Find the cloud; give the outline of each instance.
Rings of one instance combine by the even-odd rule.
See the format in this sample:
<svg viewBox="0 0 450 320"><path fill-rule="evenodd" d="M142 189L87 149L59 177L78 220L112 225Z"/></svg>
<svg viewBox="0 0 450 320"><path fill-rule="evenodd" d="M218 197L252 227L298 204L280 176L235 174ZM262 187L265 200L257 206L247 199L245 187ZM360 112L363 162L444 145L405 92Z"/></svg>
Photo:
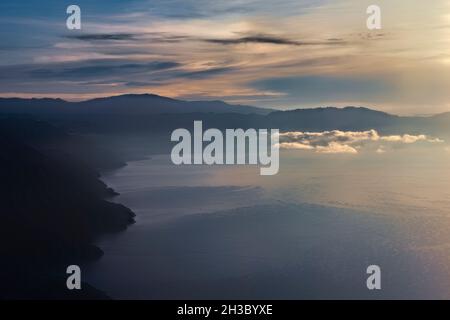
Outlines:
<svg viewBox="0 0 450 320"><path fill-rule="evenodd" d="M154 92L167 96L174 96L174 92L181 89L185 92L193 93L189 85L195 81L201 82L206 80L228 75L236 71L235 67L221 62L194 64L183 64L183 61L178 62L176 58L172 60L156 59L149 57L145 59L137 59L133 60L112 58L90 59L69 59L65 61L45 61L38 63L29 64L0 66L0 94L4 93L27 92L41 93L48 97L46 93L67 94L71 94L69 99L81 99L75 93L89 94L88 98L92 98L95 91L99 95L111 95L116 92L125 93L135 92L139 93ZM171 82L181 87L175 90L170 87ZM226 92L218 86L217 91L222 93ZM159 88L166 90L161 92Z"/></svg>
<svg viewBox="0 0 450 320"><path fill-rule="evenodd" d="M217 68L211 68L202 70L186 72L182 72L177 75L179 77L194 79L200 79L207 78L213 76L230 72L231 72L237 69L230 67L219 67Z"/></svg>
<svg viewBox="0 0 450 320"><path fill-rule="evenodd" d="M328 41L314 42L304 42L292 40L285 38L277 36L267 35L262 34L260 35L253 35L237 38L215 39L205 39L206 42L221 44L226 45L244 44L251 43L266 44L283 45L302 46L321 45L329 45L342 44L344 41L337 39L329 39Z"/></svg>
<svg viewBox="0 0 450 320"><path fill-rule="evenodd" d="M385 153L386 149L384 145L380 145L380 143L411 144L421 141L431 143L440 143L444 142L443 140L429 137L426 135L409 135L411 134L382 136L374 129L366 131L342 131L338 130L318 132L290 132L280 133L279 138L280 148L288 149L309 150L320 153L337 154L357 154L359 149L369 144L376 144L377 148L376 153Z"/></svg>
<svg viewBox="0 0 450 320"><path fill-rule="evenodd" d="M66 36L67 38L80 40L87 41L99 41L112 40L116 41L131 40L136 40L136 34L126 33L114 33L108 34L105 33L101 34L90 34L70 35Z"/></svg>
<svg viewBox="0 0 450 320"><path fill-rule="evenodd" d="M69 35L65 35L64 38L71 39L79 40L89 42L114 41L135 41L144 44L148 41L150 41L153 43L176 43L189 40L194 41L200 40L194 37L180 34L174 34L162 32L146 32L142 32L128 33L99 33L85 34ZM145 44L140 49L146 49Z"/></svg>
<svg viewBox="0 0 450 320"><path fill-rule="evenodd" d="M91 61L82 61L74 63L67 63L53 64L46 66L34 68L28 72L32 78L45 79L72 80L81 80L94 77L94 78L119 76L125 79L126 76L145 73L172 69L181 66L177 63L172 61L153 61L144 63L124 61L98 60Z"/></svg>
<svg viewBox="0 0 450 320"><path fill-rule="evenodd" d="M316 147L316 151L320 153L333 154L345 153L348 154L357 154L358 152L355 148L345 144L343 144L336 142L332 142L327 146L318 146Z"/></svg>
<svg viewBox="0 0 450 320"><path fill-rule="evenodd" d="M398 142L407 144L411 144L420 141L426 141L432 143L438 143L445 142L442 140L437 138L433 139L429 138L425 135L413 135L406 134L402 135L395 135L385 136L381 138L381 140L389 142Z"/></svg>
<svg viewBox="0 0 450 320"><path fill-rule="evenodd" d="M55 91L58 96L63 94L70 99L80 99L81 95L75 93L89 94L88 98L94 97L91 93L110 95L115 92L129 93L130 89L138 90L149 86L156 87L164 83L167 79L171 79L173 75L183 72L183 67L180 63L168 60L140 61L131 61L119 59L92 59L87 60L60 62L50 62L31 64L4 66L0 66L0 93L21 91L22 92L38 93L47 96L54 96Z"/></svg>
<svg viewBox="0 0 450 320"><path fill-rule="evenodd" d="M298 142L310 145L317 146L325 146L335 141L341 143L352 144L357 142L371 140L376 141L380 139L379 133L375 130L363 131L348 131L332 130L334 131L312 132L286 132L280 134L280 140L282 143L287 142Z"/></svg>
<svg viewBox="0 0 450 320"><path fill-rule="evenodd" d="M381 154L387 153L386 152L386 150L384 146L381 146L377 148L376 153Z"/></svg>

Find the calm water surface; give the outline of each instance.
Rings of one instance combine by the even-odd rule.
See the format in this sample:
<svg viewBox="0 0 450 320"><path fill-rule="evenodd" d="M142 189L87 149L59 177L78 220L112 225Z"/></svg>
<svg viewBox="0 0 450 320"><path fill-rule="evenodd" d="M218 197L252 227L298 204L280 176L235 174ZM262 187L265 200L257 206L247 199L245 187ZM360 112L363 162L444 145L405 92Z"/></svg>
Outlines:
<svg viewBox="0 0 450 320"><path fill-rule="evenodd" d="M122 169L104 175L103 180L121 194L113 200L131 208L137 215L136 224L121 233L104 237L98 241L106 255L97 262L84 267L85 279L114 298L155 299L233 298L237 299L366 298L450 298L450 153L435 149L407 148L387 154L321 155L295 151L282 152L279 175L260 177L258 167L238 166L173 166L168 155L157 155L145 160L132 162ZM382 272L382 290L375 292L366 289L366 267L373 264L380 265Z"/></svg>

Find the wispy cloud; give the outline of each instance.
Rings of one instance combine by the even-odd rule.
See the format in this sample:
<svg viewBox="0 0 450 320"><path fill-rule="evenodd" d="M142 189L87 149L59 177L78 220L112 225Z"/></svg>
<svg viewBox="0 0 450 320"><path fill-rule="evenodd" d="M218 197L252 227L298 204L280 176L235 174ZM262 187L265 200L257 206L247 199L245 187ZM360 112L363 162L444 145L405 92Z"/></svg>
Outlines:
<svg viewBox="0 0 450 320"><path fill-rule="evenodd" d="M66 37L70 39L74 39L86 41L99 41L112 40L116 41L131 40L135 40L137 35L138 34L122 33L113 33L109 34L90 34L70 35L66 35Z"/></svg>
<svg viewBox="0 0 450 320"><path fill-rule="evenodd" d="M271 35L258 34L256 35L251 35L237 38L215 39L205 39L206 42L221 44L226 45L247 44L251 43L262 44L285 45L299 46L332 45L343 44L344 42L340 39L330 39L326 41L315 41L317 42L305 41L304 42Z"/></svg>
<svg viewBox="0 0 450 320"><path fill-rule="evenodd" d="M31 77L41 79L52 79L67 80L74 79L81 80L94 77L108 77L121 76L125 78L131 75L166 70L181 66L178 63L170 61L153 61L145 63L131 63L126 61L94 60L92 61L85 61L74 63L63 63L58 65L52 64L45 67L35 68L29 71Z"/></svg>
<svg viewBox="0 0 450 320"><path fill-rule="evenodd" d="M210 68L201 70L186 72L182 72L176 75L178 77L183 77L191 79L198 79L207 78L213 76L231 72L237 70L236 68L230 67L221 67L217 68Z"/></svg>

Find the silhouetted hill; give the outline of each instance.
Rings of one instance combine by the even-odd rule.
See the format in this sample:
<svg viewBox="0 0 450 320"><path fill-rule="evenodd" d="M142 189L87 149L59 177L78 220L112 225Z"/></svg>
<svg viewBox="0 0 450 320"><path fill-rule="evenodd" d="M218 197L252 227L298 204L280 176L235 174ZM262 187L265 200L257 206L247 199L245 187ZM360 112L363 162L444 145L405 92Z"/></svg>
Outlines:
<svg viewBox="0 0 450 320"><path fill-rule="evenodd" d="M233 112L245 114L251 113L262 114L266 114L274 110L241 105L233 105L220 101L186 101L169 98L151 94L128 94L124 95L101 98L78 102L70 102L59 99L30 99L8 98L0 98L0 113L27 114L81 114L85 113L92 114L116 114L139 115L148 115L166 113L188 113L195 112L224 113Z"/></svg>
<svg viewBox="0 0 450 320"><path fill-rule="evenodd" d="M277 111L266 115L256 114L249 114L227 113L222 114L208 113L159 114L146 116L128 115L111 115L107 116L95 114L87 115L78 115L63 119L59 118L61 125L78 132L91 134L95 133L109 135L120 135L154 133L162 133L166 134L177 128L191 128L194 120L202 120L205 128L216 128L220 129L233 128L276 128L282 131L312 131L335 130L346 130L351 131L377 129L381 132L402 133L406 131L412 133L417 132L426 133L430 131L435 131L435 125L441 118L425 117L402 117L365 108L358 108L354 107L340 108L327 107L314 109L301 109L289 111ZM442 130L449 130L443 126Z"/></svg>
<svg viewBox="0 0 450 320"><path fill-rule="evenodd" d="M274 127L278 127L284 130L334 130L332 129L349 130L376 129L397 124L400 120L399 117L382 112L360 107L347 107L343 108L328 107L324 108L302 109L287 111L274 112L268 115L268 120Z"/></svg>
<svg viewBox="0 0 450 320"><path fill-rule="evenodd" d="M52 155L56 157L66 157L94 169L103 170L116 168L124 165L125 163L118 155L85 137L69 134L63 129L43 121L35 120L28 116L5 116L0 114L0 128L4 134L11 136L48 155Z"/></svg>
<svg viewBox="0 0 450 320"><path fill-rule="evenodd" d="M64 141L69 135L43 123L17 119L1 119L0 124L0 220L0 252L2 259L0 267L0 281L2 285L0 297L7 298L47 298L59 296L61 298L95 297L102 298L107 297L87 285L84 292L68 292L65 288L65 268L71 264L78 264L84 260L98 258L101 254L101 250L91 244L101 234L123 230L132 222L134 214L124 206L103 200L115 193L99 180L96 172L62 150L54 149L39 149L47 140L60 139ZM24 133L20 128L29 130Z"/></svg>
<svg viewBox="0 0 450 320"><path fill-rule="evenodd" d="M450 112L446 112L448 113L443 113L435 115L431 117L429 117L428 122L429 122L428 126L432 127L434 131L434 132L438 133L442 132L446 132L446 133L450 132Z"/></svg>
<svg viewBox="0 0 450 320"><path fill-rule="evenodd" d="M0 98L0 114L7 115L16 114L29 115L80 133L111 133L115 131L121 134L129 133L133 134L144 131L151 132L163 132L171 130L176 127L186 126L194 114L200 120L207 122L206 126L221 128L227 127L232 128L238 125L242 127L269 128L278 128L282 130L331 130L335 129L348 130L376 129L383 131L423 130L434 133L441 131L450 134L450 130L446 126L448 114L443 114L427 117L403 117L361 107L334 108L334 107L280 111L247 106L231 105L221 101L185 101L149 94L128 94L117 96L100 98L79 102L69 102L59 99L36 99Z"/></svg>
<svg viewBox="0 0 450 320"><path fill-rule="evenodd" d="M40 241L45 242L47 237L56 236L51 243L59 247L69 247L73 244L74 250L78 250L78 244L89 244L95 236L102 232L122 230L131 221L132 213L123 206L107 202L102 199L115 194L97 178L93 171L78 164L46 156L14 139L2 134L0 138L0 147L2 151L0 157L0 168L2 183L0 187L2 221L1 227L7 227L0 233L2 237L11 230L16 230L10 236L18 237L18 228L31 228L42 234L31 241L23 241L35 232L28 232L20 235L15 244L30 248L38 246L40 255L53 255L57 258L65 253L53 248L46 252L46 248L38 245ZM10 241L1 241L2 252L11 246Z"/></svg>

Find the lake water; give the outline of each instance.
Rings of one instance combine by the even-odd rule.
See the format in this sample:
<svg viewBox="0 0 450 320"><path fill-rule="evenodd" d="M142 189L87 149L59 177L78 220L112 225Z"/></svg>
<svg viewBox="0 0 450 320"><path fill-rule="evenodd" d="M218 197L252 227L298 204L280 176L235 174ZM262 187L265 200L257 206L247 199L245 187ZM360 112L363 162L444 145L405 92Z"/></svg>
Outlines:
<svg viewBox="0 0 450 320"><path fill-rule="evenodd" d="M114 298L125 299L166 299L227 298L234 299L371 298L450 298L450 153L441 148L410 147L383 154L336 155L294 151L282 151L279 174L274 176L260 176L258 166L173 166L168 155L157 155L145 160L131 162L124 168L104 175L103 180L121 194L113 200L126 205L136 213L136 223L122 233L106 236L98 241L105 254L99 261L84 267L85 280ZM369 291L366 286L366 267L377 264L381 269L382 290Z"/></svg>

